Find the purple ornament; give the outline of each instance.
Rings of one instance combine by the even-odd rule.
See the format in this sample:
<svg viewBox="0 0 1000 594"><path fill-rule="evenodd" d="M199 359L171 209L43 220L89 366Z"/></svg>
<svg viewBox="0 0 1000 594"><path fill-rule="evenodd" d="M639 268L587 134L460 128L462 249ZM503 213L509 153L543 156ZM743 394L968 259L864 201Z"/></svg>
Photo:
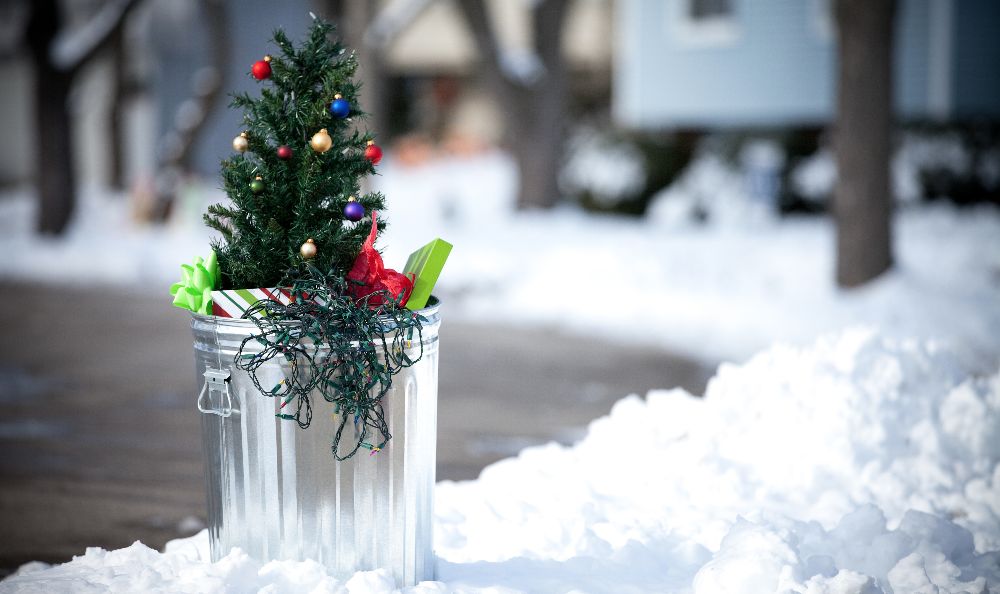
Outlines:
<svg viewBox="0 0 1000 594"><path fill-rule="evenodd" d="M361 220L365 215L365 209L358 201L349 201L344 208L344 215L346 219L356 222Z"/></svg>

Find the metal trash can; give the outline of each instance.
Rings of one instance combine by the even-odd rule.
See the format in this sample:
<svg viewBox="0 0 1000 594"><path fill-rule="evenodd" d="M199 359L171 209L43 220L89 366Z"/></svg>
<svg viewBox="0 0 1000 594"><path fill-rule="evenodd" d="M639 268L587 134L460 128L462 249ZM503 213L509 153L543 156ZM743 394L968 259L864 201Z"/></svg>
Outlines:
<svg viewBox="0 0 1000 594"><path fill-rule="evenodd" d="M376 456L362 452L343 462L336 461L330 449L336 426L332 406L317 394L311 426L302 430L295 422L276 418L281 399L264 396L256 389L249 374L233 365L243 339L257 332L257 327L248 320L192 315L197 380L203 387L197 404L202 414L202 435L205 461L208 527L212 560L221 559L237 546L256 559L312 559L324 564L335 577L346 577L359 570L386 568L402 587L434 578L433 531L433 492L435 481L437 411L439 302L433 297L428 307L418 312L427 320L422 327L423 354L420 360L393 377L391 390L382 398L385 416L392 438ZM275 357L256 372L260 381L277 383L284 375L283 358ZM413 344L414 357L419 353L419 345ZM250 340L244 353L256 344Z"/></svg>

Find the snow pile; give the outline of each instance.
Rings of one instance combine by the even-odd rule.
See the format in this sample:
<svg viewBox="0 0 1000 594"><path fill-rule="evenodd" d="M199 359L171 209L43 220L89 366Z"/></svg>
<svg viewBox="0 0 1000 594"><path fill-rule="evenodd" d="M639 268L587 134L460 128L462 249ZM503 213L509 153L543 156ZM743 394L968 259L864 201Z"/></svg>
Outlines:
<svg viewBox="0 0 1000 594"><path fill-rule="evenodd" d="M342 581L330 576L322 565L313 561L274 561L263 563L252 559L237 549L216 563L209 563L207 530L193 537L171 541L162 554L138 542L128 547L110 552L99 548L91 548L68 563L52 567L42 563L32 563L21 567L15 575L0 583L0 592L52 594L64 592L68 594L158 592L212 593L217 592L259 592L296 594L305 592L351 594L363 594L395 591L394 581L383 571L359 572L347 580ZM420 588L415 592L434 592L439 590Z"/></svg>
<svg viewBox="0 0 1000 594"><path fill-rule="evenodd" d="M631 143L617 140L605 131L582 125L573 135L568 142L566 162L559 174L560 189L566 194L578 196L587 195L599 205L612 206L637 196L646 182L645 158L641 151Z"/></svg>
<svg viewBox="0 0 1000 594"><path fill-rule="evenodd" d="M964 553L1000 550L1000 373L988 379L966 379L952 354L933 345L889 340L869 331L855 330L822 339L805 351L777 345L741 366L723 365L700 400L679 390L651 392L645 401L633 396L618 402L610 416L593 422L586 438L571 449L555 445L525 450L518 458L489 466L476 482L439 485L440 533L437 552L449 560L468 561L543 555L559 559L606 555L634 543L663 543L666 536L716 551L716 560L738 554L739 531L775 531L791 550L810 551L814 540L847 559L887 530L879 511L914 535L885 537L898 543L880 571L845 560L835 566L884 577L897 561L919 548L915 530L940 530L962 543L937 543L953 562L965 563ZM733 522L738 517L762 518L763 527L734 529ZM778 514L815 525L774 523ZM857 516L859 505L878 506Z"/></svg>
<svg viewBox="0 0 1000 594"><path fill-rule="evenodd" d="M707 151L698 155L671 185L654 196L647 210L647 216L654 225L668 229L685 228L694 220L705 218L712 222L713 227L745 227L754 217L754 206L748 195L745 177L736 166L717 153Z"/></svg>
<svg viewBox="0 0 1000 594"><path fill-rule="evenodd" d="M223 193L191 186L176 206L180 216L167 226L143 225L135 220L133 211L139 208L123 195L89 188L81 192L74 216L64 236L56 238L38 236L34 233L37 206L29 192L0 195L0 252L6 255L0 261L0 277L73 285L96 285L131 286L150 289L162 295L171 284L179 279L180 265L209 252L210 231L201 221L201 215L209 204L224 198Z"/></svg>
<svg viewBox="0 0 1000 594"><path fill-rule="evenodd" d="M986 378L969 378L951 352L935 344L893 340L869 330L853 330L820 339L807 350L776 345L741 366L723 365L701 399L679 390L651 392L644 401L633 395L619 402L609 416L593 422L585 439L571 448L553 444L534 448L487 468L478 480L436 486L438 582L422 584L405 592L669 592L703 594L882 594L1000 592L1000 372ZM34 564L0 585L0 592L138 591L395 592L393 582L380 572L362 572L340 582L312 562L255 562L236 550L217 564L205 563L205 534L174 543L161 555L139 544L112 553L94 550L70 563L48 569Z"/></svg>

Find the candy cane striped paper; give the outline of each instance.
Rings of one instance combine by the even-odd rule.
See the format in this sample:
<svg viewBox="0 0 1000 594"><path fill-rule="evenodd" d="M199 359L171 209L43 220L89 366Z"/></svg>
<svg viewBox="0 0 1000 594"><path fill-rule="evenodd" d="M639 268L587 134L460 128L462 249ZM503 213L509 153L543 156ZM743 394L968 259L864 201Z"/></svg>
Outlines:
<svg viewBox="0 0 1000 594"><path fill-rule="evenodd" d="M272 288L259 288L253 289L219 290L212 292L212 307L213 315L220 317L235 318L241 318L252 305L263 299L269 299L287 305L290 301L290 294L286 289Z"/></svg>

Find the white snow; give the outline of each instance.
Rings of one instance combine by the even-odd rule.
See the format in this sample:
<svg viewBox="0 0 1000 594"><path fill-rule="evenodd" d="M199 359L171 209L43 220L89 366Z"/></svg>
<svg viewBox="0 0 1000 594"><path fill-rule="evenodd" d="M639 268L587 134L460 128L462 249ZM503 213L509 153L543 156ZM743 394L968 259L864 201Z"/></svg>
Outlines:
<svg viewBox="0 0 1000 594"><path fill-rule="evenodd" d="M494 153L407 168L386 157L376 186L387 194L390 229L380 241L388 266L400 268L409 252L438 235L456 245L440 282L448 316L512 324L553 325L634 343L669 347L710 361L750 360L721 366L701 399L675 389L625 398L575 446L538 446L487 468L476 481L438 484L436 496L438 579L403 592L649 592L762 594L1000 593L1000 237L1000 211L988 208L961 210L944 205L900 208L895 220L896 268L860 291L841 291L833 285L833 227L826 217L778 220L757 214L740 173L710 155L700 158L658 202L648 220L594 217L572 209L526 214L512 212L516 175L509 157ZM221 195L194 183L185 190L172 225L155 229L132 221L140 205L96 191L85 192L77 219L64 239L39 239L30 232L33 210L28 194L0 196L0 278L146 288L164 295L184 263L209 249L199 214ZM395 592L397 587L384 572L364 572L338 580L314 562L256 561L237 550L216 564L207 561L205 532L156 552L140 544L113 552L92 549L65 565L29 564L0 584L0 592ZM691 223L678 203L711 212L710 224Z"/></svg>
<svg viewBox="0 0 1000 594"><path fill-rule="evenodd" d="M587 126L580 126L568 141L566 162L560 171L559 182L561 190L571 195L587 193L597 203L604 206L612 206L637 195L645 183L647 174L644 155L631 143L618 141L603 130Z"/></svg>
<svg viewBox="0 0 1000 594"><path fill-rule="evenodd" d="M424 583L403 592L535 592L747 594L1000 593L1000 374L971 378L951 350L935 344L891 339L871 330L854 329L821 338L805 349L776 345L741 365L722 365L701 398L678 390L650 392L645 399L632 395L616 404L609 416L593 421L585 438L571 448L554 444L526 449L517 457L489 466L476 481L439 483L436 494L436 544L439 582ZM395 583L383 572L361 572L339 581L314 562L254 561L236 549L217 564L207 562L207 535L171 542L161 554L138 543L112 553L94 548L64 565L29 564L0 585L0 592L397 592Z"/></svg>
<svg viewBox="0 0 1000 594"><path fill-rule="evenodd" d="M812 155L802 160L791 173L790 178L792 189L804 197L814 202L825 202L832 193L836 180L837 169L833 153L827 148L823 148ZM907 185L905 195L909 196L913 193L919 193L919 187L911 188ZM896 182L903 184L909 183L909 179Z"/></svg>

